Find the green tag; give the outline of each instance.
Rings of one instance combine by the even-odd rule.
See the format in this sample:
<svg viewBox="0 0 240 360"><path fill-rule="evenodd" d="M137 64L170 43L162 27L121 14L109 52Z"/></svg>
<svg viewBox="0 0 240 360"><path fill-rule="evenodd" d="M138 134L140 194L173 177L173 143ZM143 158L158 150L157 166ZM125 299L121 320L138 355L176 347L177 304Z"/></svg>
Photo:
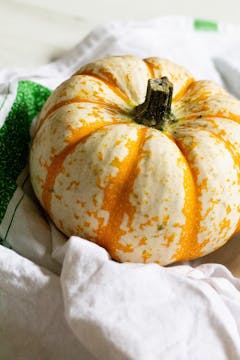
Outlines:
<svg viewBox="0 0 240 360"><path fill-rule="evenodd" d="M194 22L194 28L195 30L206 31L218 31L218 24L216 22L200 19L195 19Z"/></svg>

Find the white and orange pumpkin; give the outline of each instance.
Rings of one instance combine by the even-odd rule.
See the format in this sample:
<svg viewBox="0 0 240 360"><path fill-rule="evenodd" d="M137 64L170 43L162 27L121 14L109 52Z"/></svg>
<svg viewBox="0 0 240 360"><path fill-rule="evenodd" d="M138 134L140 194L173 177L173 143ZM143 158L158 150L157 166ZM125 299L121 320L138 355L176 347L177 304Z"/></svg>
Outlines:
<svg viewBox="0 0 240 360"><path fill-rule="evenodd" d="M35 192L43 207L60 230L68 236L77 235L93 241L106 248L112 257L118 261L153 262L165 265L176 261L195 258L211 252L224 244L239 229L240 191L240 103L212 81L197 81L182 67L160 58L150 58L143 60L133 56L115 56L105 58L86 65L56 89L46 103L41 113L31 149L30 158L31 179Z"/></svg>

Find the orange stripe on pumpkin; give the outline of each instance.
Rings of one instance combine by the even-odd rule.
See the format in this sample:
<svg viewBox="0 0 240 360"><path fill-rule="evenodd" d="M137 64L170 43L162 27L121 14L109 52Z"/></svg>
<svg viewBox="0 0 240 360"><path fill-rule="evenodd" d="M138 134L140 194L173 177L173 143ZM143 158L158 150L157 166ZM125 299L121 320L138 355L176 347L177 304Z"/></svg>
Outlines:
<svg viewBox="0 0 240 360"><path fill-rule="evenodd" d="M179 261L196 258L202 255L202 250L209 241L209 239L204 240L201 244L198 241L198 235L199 231L200 223L202 219L201 213L202 207L202 203L200 199L202 191L201 186L197 185L198 179L198 170L195 166L190 164L186 160L182 163L184 163L184 178L185 200L183 211L186 220L186 224L182 226L182 231L181 238L178 244L178 247L173 257L173 261ZM175 139L177 145L181 151L185 159L188 159L188 155L191 151L191 147L188 148L185 144L181 144L180 138L177 140Z"/></svg>
<svg viewBox="0 0 240 360"><path fill-rule="evenodd" d="M83 70L82 72L77 72L74 76L84 75L89 76L101 81L105 84L119 97L125 102L129 105L132 105L132 101L130 99L124 92L120 90L116 82L116 80L113 81L113 78L109 78L109 75L107 79L98 75L93 71L88 70L86 71ZM104 76L106 73L106 72L105 71ZM109 73L107 73L107 74L111 74Z"/></svg>
<svg viewBox="0 0 240 360"><path fill-rule="evenodd" d="M145 64L147 68L151 79L154 79L155 77L154 68L153 64L152 64L145 59L143 61Z"/></svg>
<svg viewBox="0 0 240 360"><path fill-rule="evenodd" d="M43 118L40 118L39 123L36 130L35 136L43 124L52 113L64 106L67 105L75 103L88 103L102 106L103 107L106 109L113 110L116 112L120 112L122 113L123 111L118 105L114 104L109 104L104 102L104 99L99 97L99 100L93 101L86 99L78 97L73 97L75 98L68 99L60 102L51 107L47 112Z"/></svg>
<svg viewBox="0 0 240 360"><path fill-rule="evenodd" d="M109 213L108 223L104 225L104 219L100 217L97 213L91 214L96 217L99 224L99 228L95 231L98 244L106 248L113 257L117 259L117 250L128 252L134 251L132 245L120 243L121 237L133 230L132 225L133 219L137 208L131 203L130 198L132 193L135 180L140 171L138 165L145 140L145 136L147 129L143 127L138 129L137 140L128 139L126 146L128 150L128 155L121 161L117 158L114 159L113 163L119 170L116 176L109 176L109 181L107 185L104 189L104 201L101 209ZM128 230L120 229L125 215L127 218L127 222Z"/></svg>
<svg viewBox="0 0 240 360"><path fill-rule="evenodd" d="M180 260L189 259L198 257L202 255L202 250L209 241L208 238L200 244L197 241L197 235L198 231L196 231L196 235L193 236L194 242L191 241L189 244L189 251L184 250L180 247L179 249L181 253ZM240 169L240 161L239 158L235 152L233 147L230 141L225 140L221 135L221 132L219 135L212 132L206 128L205 130L209 131L213 137L224 143L224 145L229 152L236 166L236 169ZM198 229L203 218L203 216L200 214L202 206L200 200L202 193L202 191L206 186L204 179L201 185L196 185L196 190L198 206L198 212L195 216L195 220L197 225L197 229ZM230 220L224 218L220 225L220 232L231 226ZM198 172L196 168L192 165L192 172L195 184L197 184ZM212 199L212 205L204 215L205 217L208 216L213 209L215 203ZM184 150L181 150L186 154L192 150L184 145ZM179 252L178 250L174 257L175 260L179 260ZM240 186L240 170L238 172L238 182ZM240 224L237 224L235 232L238 232ZM177 141L179 148L183 148L182 147L179 140ZM229 210L226 209L226 216L227 214ZM217 249L218 247L214 248Z"/></svg>
<svg viewBox="0 0 240 360"><path fill-rule="evenodd" d="M190 85L195 81L194 78L188 78L186 82L179 92L175 95L174 94L173 101L174 102L179 101L186 93Z"/></svg>
<svg viewBox="0 0 240 360"><path fill-rule="evenodd" d="M81 126L78 128L74 128L70 125L68 125L68 129L71 133L72 134L67 137L66 137L65 141L70 144L73 143L77 142L80 139L89 135L90 134L103 126L107 125L111 125L117 123L119 123L118 122L112 119L112 121L107 121L103 119L91 123L84 121L81 122ZM123 124L124 122L120 123Z"/></svg>
<svg viewBox="0 0 240 360"><path fill-rule="evenodd" d="M76 146L81 142L82 142L95 131L107 125L110 125L111 123L103 121L99 121L94 123L93 123L88 126L82 127L78 129L72 129L72 134L67 140L68 144L58 155L54 157L50 165L48 166L46 165L47 170L47 174L44 186L43 187L42 198L42 202L44 207L47 212L51 215L51 202L55 181L56 178L61 171L63 171L63 163L66 158L74 151Z"/></svg>

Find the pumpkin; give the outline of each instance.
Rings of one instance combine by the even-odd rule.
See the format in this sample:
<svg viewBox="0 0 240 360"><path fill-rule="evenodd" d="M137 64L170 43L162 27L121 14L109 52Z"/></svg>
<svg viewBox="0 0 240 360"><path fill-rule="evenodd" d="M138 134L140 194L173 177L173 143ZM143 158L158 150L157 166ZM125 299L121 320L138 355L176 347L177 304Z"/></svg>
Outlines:
<svg viewBox="0 0 240 360"><path fill-rule="evenodd" d="M52 93L41 112L31 147L30 158L30 169L32 185L39 201L59 229L68 236L77 235L94 242L107 249L113 259L123 262L155 262L165 265L178 261L200 257L213 251L223 245L239 228L240 192L239 154L240 144L240 103L219 86L211 81L197 81L182 67L167 60L154 57L142 60L134 56L113 56L101 59L84 66L69 79L63 83Z"/></svg>

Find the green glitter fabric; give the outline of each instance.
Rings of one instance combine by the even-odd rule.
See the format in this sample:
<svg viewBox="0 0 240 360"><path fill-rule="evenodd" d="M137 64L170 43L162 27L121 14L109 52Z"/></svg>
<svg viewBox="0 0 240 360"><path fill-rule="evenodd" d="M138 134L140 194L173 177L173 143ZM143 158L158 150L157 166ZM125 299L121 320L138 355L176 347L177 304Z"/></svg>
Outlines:
<svg viewBox="0 0 240 360"><path fill-rule="evenodd" d="M27 163L29 150L30 136L29 131L32 120L38 113L49 96L51 91L45 87L36 83L29 81L19 81L18 85L16 98L8 114L3 125L0 130L0 223L1 223L9 203L17 187L16 182L19 175Z"/></svg>

